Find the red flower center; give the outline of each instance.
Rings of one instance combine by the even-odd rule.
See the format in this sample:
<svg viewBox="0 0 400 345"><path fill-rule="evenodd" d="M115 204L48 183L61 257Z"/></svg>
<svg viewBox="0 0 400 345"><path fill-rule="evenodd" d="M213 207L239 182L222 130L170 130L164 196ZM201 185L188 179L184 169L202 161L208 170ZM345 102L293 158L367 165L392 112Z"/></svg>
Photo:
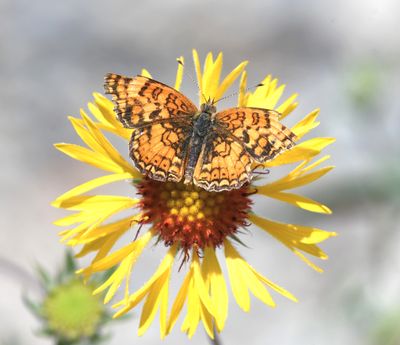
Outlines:
<svg viewBox="0 0 400 345"><path fill-rule="evenodd" d="M236 190L220 192L209 192L191 185L186 185L182 183L164 183L144 178L137 186L139 192L142 196L140 205L144 213L144 223L152 223L160 238L168 247L177 243L187 255L192 247L203 249L207 246L217 247L221 245L226 237L234 235L240 227L248 226L247 219L251 204L249 187L246 186Z"/></svg>

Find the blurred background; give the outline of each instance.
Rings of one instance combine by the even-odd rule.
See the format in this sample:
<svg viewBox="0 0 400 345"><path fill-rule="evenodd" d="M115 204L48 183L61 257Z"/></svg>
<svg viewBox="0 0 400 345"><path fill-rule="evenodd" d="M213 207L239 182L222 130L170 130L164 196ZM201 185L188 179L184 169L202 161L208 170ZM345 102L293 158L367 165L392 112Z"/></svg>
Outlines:
<svg viewBox="0 0 400 345"><path fill-rule="evenodd" d="M1 176L0 261L0 345L51 345L51 340L34 336L39 324L24 306L20 297L25 290L35 295L36 283L29 275L37 262L53 273L63 260L65 247L60 244L53 221L65 213L50 207L49 203L58 195L78 184L100 175L100 171L70 159L55 150L51 144L58 142L80 143L67 120L67 115L76 115L92 98L92 91L102 92L103 75L107 72L135 75L145 66L157 80L173 84L178 56L183 55L192 74L191 51L195 47L203 60L207 51L224 52L224 72L228 72L240 62L248 59L249 85L256 84L269 72L287 86L284 97L298 91L300 105L286 122L291 125L316 107L321 107L320 125L310 136L334 136L338 141L326 150L336 168L324 178L302 190L305 195L328 204L335 212L329 216L310 213L265 199L264 215L276 220L316 226L340 234L321 245L331 258L321 264L325 271L322 275L313 271L274 239L256 231L245 239L250 249L242 248L241 252L259 271L297 296L301 303L294 304L274 294L278 306L272 310L253 298L250 314L243 313L231 299L228 321L221 337L222 344L351 344L400 345L400 139L398 133L400 126L400 3L394 0L312 1L277 0L261 1L182 1L86 0L52 1L0 0L0 97L2 125L0 131ZM160 344L158 325L154 323L141 339L136 336L138 317L134 312L133 318L112 328L113 336L107 344ZM139 277L158 264L158 253L153 249L134 273ZM167 345L187 342L177 326L163 343ZM196 101L196 89L189 79L185 77L182 91ZM190 344L204 344L208 341L200 326ZM114 184L111 190L116 194L125 187ZM117 141L116 145L123 153L127 147Z"/></svg>

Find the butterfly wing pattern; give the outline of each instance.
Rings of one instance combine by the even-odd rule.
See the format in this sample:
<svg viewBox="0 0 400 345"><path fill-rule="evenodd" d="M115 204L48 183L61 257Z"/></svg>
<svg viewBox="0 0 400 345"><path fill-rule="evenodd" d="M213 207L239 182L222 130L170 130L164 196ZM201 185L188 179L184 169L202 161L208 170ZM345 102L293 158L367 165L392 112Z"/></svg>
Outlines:
<svg viewBox="0 0 400 345"><path fill-rule="evenodd" d="M181 180L184 172L184 164L192 129L191 118L197 111L196 106L186 97L171 87L149 78L142 76L131 78L109 73L105 78L105 89L107 94L111 94L116 106L115 111L120 121L125 127L134 129L129 146L130 156L138 169L143 174L153 179L161 181L173 181L177 182Z"/></svg>
<svg viewBox="0 0 400 345"><path fill-rule="evenodd" d="M193 178L195 184L209 191L217 191L237 189L252 179L252 161L263 163L272 159L283 151L289 149L295 144L296 135L278 121L279 113L273 110L258 108L231 108L215 114L215 118L213 128L205 138Z"/></svg>
<svg viewBox="0 0 400 345"><path fill-rule="evenodd" d="M105 90L107 94L111 94L116 106L114 110L124 127L130 128L134 128L162 120L181 118L193 115L198 111L196 106L185 96L176 90L162 83L146 77L139 75L133 78L125 77L120 75L108 73L105 77Z"/></svg>
<svg viewBox="0 0 400 345"><path fill-rule="evenodd" d="M281 152L292 147L297 139L294 133L279 122L279 113L273 110L258 108L232 108L216 113L212 102L202 105L200 112L188 98L176 90L162 83L140 75L132 78L110 73L105 76L105 92L112 95L118 118L125 127L134 129L129 146L130 156L141 173L155 180L179 182L185 175L185 183L191 182L208 191L221 191L239 188L252 179L252 161L262 163L272 159Z"/></svg>
<svg viewBox="0 0 400 345"><path fill-rule="evenodd" d="M291 148L295 143L296 139L296 135L278 121L279 113L273 110L258 108L245 108L234 108L225 110L216 114L216 120L219 125L225 128L237 139L244 145L246 150L256 162L263 163L272 159L283 151Z"/></svg>
<svg viewBox="0 0 400 345"><path fill-rule="evenodd" d="M249 156L242 144L235 138L225 132L214 130L205 138L198 162L193 176L193 180L196 185L209 191L219 191L235 189L239 188L246 183L250 181L252 177L251 166L251 161Z"/></svg>
<svg viewBox="0 0 400 345"><path fill-rule="evenodd" d="M167 181L179 182L184 174L185 160L188 150L189 141L191 137L191 129L190 124L171 121L156 123L152 125L139 128L133 132L129 147L130 155L136 166L141 173L153 179L160 181Z"/></svg>

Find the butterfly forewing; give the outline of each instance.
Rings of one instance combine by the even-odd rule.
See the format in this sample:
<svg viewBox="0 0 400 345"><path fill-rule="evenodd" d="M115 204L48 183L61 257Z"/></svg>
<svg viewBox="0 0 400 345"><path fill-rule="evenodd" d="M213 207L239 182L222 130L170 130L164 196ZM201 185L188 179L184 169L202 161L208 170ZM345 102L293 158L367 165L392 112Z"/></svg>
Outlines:
<svg viewBox="0 0 400 345"><path fill-rule="evenodd" d="M105 76L105 82L104 86L107 94L111 94L112 98L116 105L115 110L119 119L124 126L128 128L135 128L157 121L166 121L171 118L191 116L197 112L196 106L185 96L173 88L152 79L139 75L132 78L110 73Z"/></svg>
<svg viewBox="0 0 400 345"><path fill-rule="evenodd" d="M272 110L257 108L232 108L220 112L215 115L217 124L221 126L227 130L245 146L246 150L256 161L261 163L272 159L280 153L290 148L294 145L296 139L296 135L278 121L279 112Z"/></svg>

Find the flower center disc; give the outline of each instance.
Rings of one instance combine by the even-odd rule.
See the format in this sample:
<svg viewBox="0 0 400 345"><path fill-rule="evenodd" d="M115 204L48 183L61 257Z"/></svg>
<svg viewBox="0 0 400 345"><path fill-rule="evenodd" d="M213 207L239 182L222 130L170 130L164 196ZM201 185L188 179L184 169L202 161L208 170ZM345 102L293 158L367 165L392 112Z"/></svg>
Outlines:
<svg viewBox="0 0 400 345"><path fill-rule="evenodd" d="M222 244L226 237L234 235L239 227L246 226L251 203L249 190L247 186L232 191L216 192L208 192L192 185L171 182L165 183L144 178L138 185L138 192L143 196L140 205L144 212L144 222L153 224L161 240L168 246L178 244L187 254L193 246L202 249L207 246L217 247Z"/></svg>

